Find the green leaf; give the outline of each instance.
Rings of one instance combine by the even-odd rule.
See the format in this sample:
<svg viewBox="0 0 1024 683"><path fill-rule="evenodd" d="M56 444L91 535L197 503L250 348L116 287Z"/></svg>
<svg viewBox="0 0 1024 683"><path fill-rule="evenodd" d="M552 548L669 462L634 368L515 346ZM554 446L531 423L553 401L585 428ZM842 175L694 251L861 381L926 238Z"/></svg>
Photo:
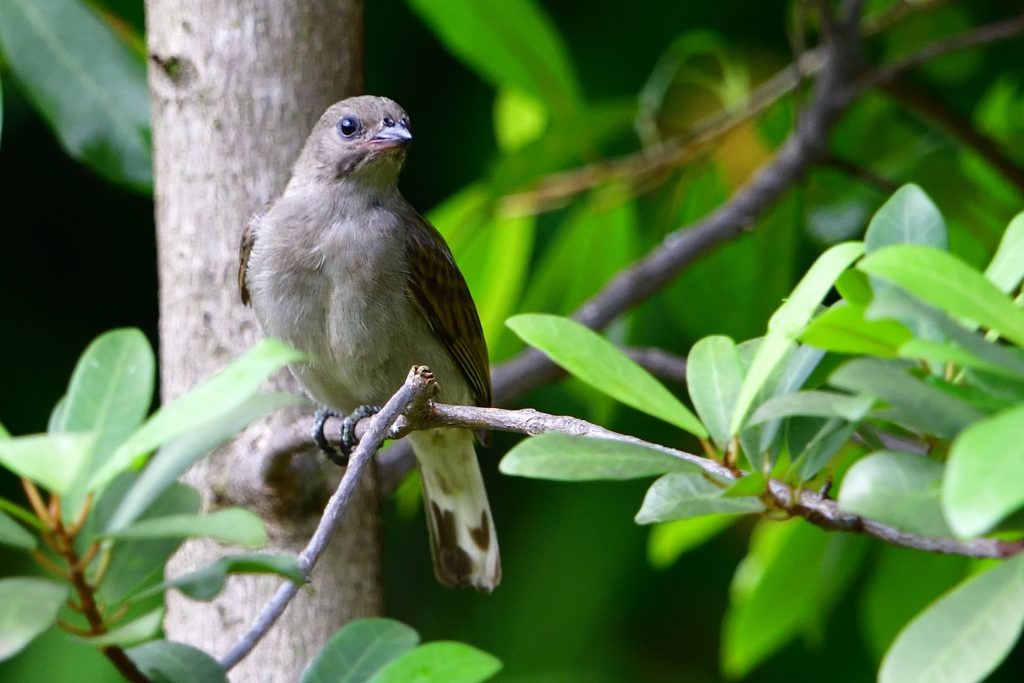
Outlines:
<svg viewBox="0 0 1024 683"><path fill-rule="evenodd" d="M929 683L936 681L970 683L984 679L1005 657L1019 638L1024 620L1024 556L1018 556L990 570L975 575L934 603L906 626L886 654L879 672L879 683Z"/></svg>
<svg viewBox="0 0 1024 683"><path fill-rule="evenodd" d="M943 464L920 455L880 450L859 460L846 472L838 499L839 509L874 519L908 532L926 536L949 536L950 532L940 504L941 483L944 469Z"/></svg>
<svg viewBox="0 0 1024 683"><path fill-rule="evenodd" d="M635 517L635 521L639 524L671 521L714 514L740 514L762 512L765 506L755 497L723 497L724 489L707 480L704 474L693 472L675 472L663 476L653 483L647 492L641 508Z"/></svg>
<svg viewBox="0 0 1024 683"><path fill-rule="evenodd" d="M865 310L858 306L841 304L832 307L813 320L799 337L802 342L829 351L839 353L873 355L881 357L894 357L898 355L901 345L912 337L911 331L901 324L890 320L868 320L865 316Z"/></svg>
<svg viewBox="0 0 1024 683"><path fill-rule="evenodd" d="M301 354L272 339L265 339L219 373L201 385L162 407L128 438L94 474L88 485L89 490L95 490L132 465L136 458L144 455L173 438L214 422L233 412L256 392L263 382L286 364L301 359Z"/></svg>
<svg viewBox="0 0 1024 683"><path fill-rule="evenodd" d="M918 298L955 316L970 320L997 331L1019 346L1024 346L1024 312L1017 308L1010 299L980 273L956 257L932 247L913 245L897 245L874 253L865 258L857 267L862 270L899 286Z"/></svg>
<svg viewBox="0 0 1024 683"><path fill-rule="evenodd" d="M693 346L688 356L686 369L687 387L694 406L716 445L724 451L730 440L729 423L743 379L743 373L735 343L729 337L716 335L703 338Z"/></svg>
<svg viewBox="0 0 1024 683"><path fill-rule="evenodd" d="M755 530L749 553L737 569L733 582L731 602L725 618L722 646L722 665L727 676L737 678L745 674L800 633L816 627L855 576L866 546L863 538L843 534L827 533L800 520L782 523L761 522Z"/></svg>
<svg viewBox="0 0 1024 683"><path fill-rule="evenodd" d="M830 418L838 418L846 421L857 422L867 414L875 401L871 396L861 395L851 395L819 390L811 390L773 396L760 405L748 421L748 425L755 425L774 419L796 416L808 416Z"/></svg>
<svg viewBox="0 0 1024 683"><path fill-rule="evenodd" d="M218 414L209 422L175 438L164 445L151 460L133 485L125 494L106 529L106 533L116 533L132 523L146 508L155 499L177 480L190 466L235 435L254 420L273 410L295 404L303 399L297 396L282 394L257 394L251 396L225 414Z"/></svg>
<svg viewBox="0 0 1024 683"><path fill-rule="evenodd" d="M796 417L788 421L787 439L793 468L799 481L807 481L815 477L831 460L849 440L855 428L855 424L835 418L825 420L814 418Z"/></svg>
<svg viewBox="0 0 1024 683"><path fill-rule="evenodd" d="M109 180L143 191L150 191L152 183L152 162L150 144L149 95L144 61L119 40L110 27L83 3L72 0L7 0L0 4L0 45L8 64L23 87L29 99L56 134L65 150L73 157L91 167Z"/></svg>
<svg viewBox="0 0 1024 683"><path fill-rule="evenodd" d="M861 593L860 612L863 633L875 660L880 661L902 627L930 603L965 577L970 562L966 557L928 554L893 546L886 546L878 549L880 556L870 578Z"/></svg>
<svg viewBox="0 0 1024 683"><path fill-rule="evenodd" d="M730 433L735 436L744 425L748 414L757 395L770 378L774 370L794 345L796 339L811 318L839 275L863 253L864 245L859 242L846 242L833 246L820 256L801 280L786 301L773 315L769 322L768 332L761 343L741 386L730 426Z"/></svg>
<svg viewBox="0 0 1024 683"><path fill-rule="evenodd" d="M369 679L369 683L475 683L489 679L501 669L502 665L498 659L471 646L455 642L438 641L422 645L401 655L387 664Z"/></svg>
<svg viewBox="0 0 1024 683"><path fill-rule="evenodd" d="M739 518L733 515L709 515L653 525L648 537L647 552L649 562L654 568L663 569L669 567L684 553L702 544L722 532Z"/></svg>
<svg viewBox="0 0 1024 683"><path fill-rule="evenodd" d="M499 148L504 152L512 152L537 139L542 135L548 123L548 114L542 102L523 91L512 87L503 87L498 89L494 105L494 129Z"/></svg>
<svg viewBox="0 0 1024 683"><path fill-rule="evenodd" d="M511 449L501 461L499 469L503 474L562 481L619 480L649 477L676 471L695 469L695 465L662 452L631 443L597 438L581 437L557 433L547 433L525 439Z"/></svg>
<svg viewBox="0 0 1024 683"><path fill-rule="evenodd" d="M843 365L830 375L830 383L837 387L874 396L884 400L892 406L890 410L892 418L916 430L946 438L954 437L961 429L984 416L981 412L968 403L942 390L911 375L908 366L900 361L885 361L869 358L858 358Z"/></svg>
<svg viewBox="0 0 1024 683"><path fill-rule="evenodd" d="M660 382L597 333L570 319L544 314L522 314L509 319L506 324L527 343L541 350L570 373L596 389L632 407L662 419L702 438L707 437L707 433L696 417Z"/></svg>
<svg viewBox="0 0 1024 683"><path fill-rule="evenodd" d="M125 528L107 536L117 539L137 539L202 537L253 548L259 548L266 544L267 537L263 522L259 517L248 511L241 508L228 508L201 515L177 515L151 518L136 522Z"/></svg>
<svg viewBox="0 0 1024 683"><path fill-rule="evenodd" d="M471 0L408 0L411 7L449 49L495 87L511 86L540 99L558 116L569 114L579 106L580 95L575 73L569 60L568 51L555 25L540 6L533 1L482 3Z"/></svg>
<svg viewBox="0 0 1024 683"><path fill-rule="evenodd" d="M205 652L183 643L164 640L157 640L134 647L126 653L142 673L155 683L180 683L186 681L190 683L227 683L226 674L215 659Z"/></svg>
<svg viewBox="0 0 1024 683"><path fill-rule="evenodd" d="M101 648L112 645L123 646L130 645L151 639L159 633L162 626L164 614L164 607L159 607L102 635L89 637L75 637L79 640L97 648Z"/></svg>
<svg viewBox="0 0 1024 683"><path fill-rule="evenodd" d="M192 599L205 601L210 600L220 593L229 574L274 574L290 580L297 584L304 584L306 579L294 555L286 554L249 554L223 557L206 567L163 582L132 596L131 600L139 600L175 588Z"/></svg>
<svg viewBox="0 0 1024 683"><path fill-rule="evenodd" d="M39 435L19 437L7 440L0 440L0 464L20 476L28 478L52 492L62 494L68 491L85 462L95 442L95 436L91 434L62 434L60 435Z"/></svg>
<svg viewBox="0 0 1024 683"><path fill-rule="evenodd" d="M59 610L69 595L69 588L53 581L35 578L14 577L0 579L0 603L3 607L0 611L0 661L8 659L20 651L34 639L56 622Z"/></svg>
<svg viewBox="0 0 1024 683"><path fill-rule="evenodd" d="M94 448L86 456L86 460L64 502L63 509L66 520L76 516L85 493L84 488L90 473L108 458L112 451L134 431L146 416L153 394L155 362L152 350L144 334L136 329L117 329L101 335L88 346L77 363L66 394L50 428L51 433L91 432L97 436Z"/></svg>
<svg viewBox="0 0 1024 683"><path fill-rule="evenodd" d="M1011 221L1005 231L995 254L985 272L985 276L1002 292L1009 294L1019 286L1024 275L1024 212L1016 215Z"/></svg>
<svg viewBox="0 0 1024 683"><path fill-rule="evenodd" d="M917 184L907 184L896 191L876 213L869 224L865 237L865 248L869 254L890 245L899 244L916 244L929 245L941 249L946 249L948 245L947 230L943 217L928 195Z"/></svg>
<svg viewBox="0 0 1024 683"><path fill-rule="evenodd" d="M301 677L300 683L364 683L385 665L416 647L420 638L412 628L393 620L380 618L358 619L346 625L331 637Z"/></svg>
<svg viewBox="0 0 1024 683"><path fill-rule="evenodd" d="M868 277L862 272L855 270L846 270L838 277L835 283L835 288L846 302L852 306L867 307L873 299L873 292Z"/></svg>
<svg viewBox="0 0 1024 683"><path fill-rule="evenodd" d="M988 531L1007 515L1024 504L1024 489L1019 485L1024 479L1024 405L1019 405L970 426L961 433L951 447L942 493L942 504L951 527L959 537L973 537Z"/></svg>
<svg viewBox="0 0 1024 683"><path fill-rule="evenodd" d="M31 550L36 548L38 544L36 537L6 514L0 511L0 544L11 546L27 550Z"/></svg>

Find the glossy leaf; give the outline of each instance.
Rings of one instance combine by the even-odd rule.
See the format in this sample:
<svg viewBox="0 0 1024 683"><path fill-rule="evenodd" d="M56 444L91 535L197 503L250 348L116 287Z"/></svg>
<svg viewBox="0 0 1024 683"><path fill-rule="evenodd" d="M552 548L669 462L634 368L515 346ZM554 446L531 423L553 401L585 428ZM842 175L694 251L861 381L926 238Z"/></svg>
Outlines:
<svg viewBox="0 0 1024 683"><path fill-rule="evenodd" d="M663 569L672 565L683 554L716 536L740 518L733 515L707 515L653 525L648 538L647 551L648 560L653 567Z"/></svg>
<svg viewBox="0 0 1024 683"><path fill-rule="evenodd" d="M509 319L507 325L525 341L543 352L573 375L598 390L627 405L660 418L702 438L707 436L707 432L696 417L661 383L612 344L597 333L570 319L546 314L522 314Z"/></svg>
<svg viewBox="0 0 1024 683"><path fill-rule="evenodd" d="M65 395L50 427L51 433L93 432L97 437L94 447L86 456L86 461L64 502L63 509L68 520L77 514L88 477L144 419L152 402L155 367L153 352L144 334L136 329L117 329L101 335L88 346L77 363Z"/></svg>
<svg viewBox="0 0 1024 683"><path fill-rule="evenodd" d="M926 536L950 536L950 530L945 520L940 502L941 484L944 468L941 463L921 455L887 451L879 451L854 462L844 477L838 500L839 509L874 519L908 532Z"/></svg>
<svg viewBox="0 0 1024 683"><path fill-rule="evenodd" d="M204 651L183 643L165 640L155 640L129 649L126 653L140 671L155 683L171 683L187 681L191 683L227 683L226 673L216 660Z"/></svg>
<svg viewBox="0 0 1024 683"><path fill-rule="evenodd" d="M284 554L248 554L223 557L204 568L168 580L132 596L132 600L139 600L175 588L192 599L205 601L210 600L219 594L230 574L274 574L298 584L304 584L306 579L294 555Z"/></svg>
<svg viewBox="0 0 1024 683"><path fill-rule="evenodd" d="M856 425L837 418L824 420L798 417L790 420L788 433L790 454L792 461L792 468L796 473L796 478L800 481L807 481L815 477L850 440ZM810 422L813 428L807 438L798 444L792 437L795 425L804 421Z"/></svg>
<svg viewBox="0 0 1024 683"><path fill-rule="evenodd" d="M0 464L22 477L28 478L52 492L62 494L70 489L78 473L86 463L88 455L94 446L95 436L91 434L62 434L53 436L47 435L39 435L19 437L0 441Z"/></svg>
<svg viewBox="0 0 1024 683"><path fill-rule="evenodd" d="M22 549L31 550L37 547L38 543L37 538L5 513L0 510L0 545L6 545Z"/></svg>
<svg viewBox="0 0 1024 683"><path fill-rule="evenodd" d="M748 424L755 425L769 420L794 416L806 416L830 418L838 418L852 422L860 421L869 411L874 401L873 397L862 395L852 395L820 390L811 390L773 396L760 405L751 417Z"/></svg>
<svg viewBox="0 0 1024 683"><path fill-rule="evenodd" d="M773 314L768 326L768 332L761 343L741 386L730 426L730 434L737 434L745 422L755 398L790 349L839 275L863 253L864 245L858 242L847 242L833 246L820 256L801 280L783 305Z"/></svg>
<svg viewBox="0 0 1024 683"><path fill-rule="evenodd" d="M149 191L152 184L152 162L150 144L149 98L145 65L85 3L69 0L6 0L0 4L0 46L8 64L24 88L29 99L54 131L66 151L110 180L140 190Z"/></svg>
<svg viewBox="0 0 1024 683"><path fill-rule="evenodd" d="M764 510L764 506L756 497L725 497L723 488L708 481L704 474L695 472L675 472L663 476L653 483L647 492L641 508L634 520L639 524L671 521L714 514L739 514L760 512Z"/></svg>
<svg viewBox="0 0 1024 683"><path fill-rule="evenodd" d="M1016 215L1007 227L1004 233L997 250L986 270L985 275L1000 291L1009 294L1019 286L1024 275L1024 212Z"/></svg>
<svg viewBox="0 0 1024 683"><path fill-rule="evenodd" d="M811 321L800 337L801 341L815 347L838 353L872 355L882 357L896 357L903 343L911 338L911 331L901 324L890 320L867 320L864 309L854 305L838 305L829 309Z"/></svg>
<svg viewBox="0 0 1024 683"><path fill-rule="evenodd" d="M3 607L0 611L0 661L6 660L20 651L34 639L53 625L57 618L59 610L69 595L69 587L50 580L24 577L0 578L0 603Z"/></svg>
<svg viewBox="0 0 1024 683"><path fill-rule="evenodd" d="M570 113L579 105L578 85L564 42L555 25L539 5L532 0L510 3L481 3L470 0L409 0L411 7L430 27L453 53L469 65L494 86L511 86L537 97L559 115Z"/></svg>
<svg viewBox="0 0 1024 683"><path fill-rule="evenodd" d="M693 346L687 358L686 374L688 391L697 413L717 446L724 451L730 440L729 424L743 378L743 372L735 343L729 337L716 335L703 338Z"/></svg>
<svg viewBox="0 0 1024 683"><path fill-rule="evenodd" d="M347 624L331 637L301 677L300 683L364 683L385 665L416 647L420 638L412 628L393 620L380 618L368 618L354 621Z"/></svg>
<svg viewBox="0 0 1024 683"><path fill-rule="evenodd" d="M944 596L919 615L902 630L883 660L878 679L880 683L931 683L938 681L953 683L971 683L982 680L1003 660L1019 637L1024 619L1024 556L1018 556L992 569L975 575Z"/></svg>
<svg viewBox="0 0 1024 683"><path fill-rule="evenodd" d="M297 396L282 394L256 394L248 398L227 413L220 414L204 425L195 427L190 432L176 437L162 446L124 496L106 528L106 533L117 533L130 524L159 496L183 474L190 466L235 435L254 420L275 409L291 405L302 400Z"/></svg>
<svg viewBox="0 0 1024 683"><path fill-rule="evenodd" d="M887 246L898 244L917 244L930 245L940 249L946 249L948 245L947 229L943 217L928 195L917 184L907 184L897 190L875 214L869 224L865 237L865 249L869 254Z"/></svg>
<svg viewBox="0 0 1024 683"><path fill-rule="evenodd" d="M976 423L964 430L952 445L942 492L942 503L951 527L960 537L971 537L985 533L1007 515L1024 505L1024 489L1019 485L1024 479L1024 405L1015 407Z"/></svg>
<svg viewBox="0 0 1024 683"><path fill-rule="evenodd" d="M662 452L631 443L595 438L571 436L559 433L547 433L525 439L511 449L501 461L499 469L503 474L562 481L619 480L649 477L676 471L695 469L695 465Z"/></svg>
<svg viewBox="0 0 1024 683"><path fill-rule="evenodd" d="M849 535L828 533L801 521L781 523L761 522L755 531L749 552L737 569L733 580L731 603L725 618L722 643L722 666L727 676L739 678L800 633L818 625L855 576L865 549L864 539Z"/></svg>
<svg viewBox="0 0 1024 683"><path fill-rule="evenodd" d="M489 679L501 669L502 663L493 656L463 643L439 641L422 645L401 655L387 664L369 679L369 683L476 683Z"/></svg>
<svg viewBox="0 0 1024 683"><path fill-rule="evenodd" d="M970 320L1001 333L1019 346L1024 346L1024 311L1016 307L1009 298L981 274L956 257L932 247L915 245L897 245L869 255L858 266L861 270L899 286L918 298L955 316Z"/></svg>
<svg viewBox="0 0 1024 683"><path fill-rule="evenodd" d="M914 429L946 438L952 438L962 429L983 416L981 412L968 403L911 375L907 366L901 362L885 361L869 358L858 358L843 365L830 375L830 383L837 387L878 397L891 404L892 417Z"/></svg>
<svg viewBox="0 0 1024 683"><path fill-rule="evenodd" d="M136 522L125 528L107 536L117 539L186 538L209 538L222 542L258 548L266 544L267 537L262 519L247 510L240 508L228 508L201 515L179 515L150 518Z"/></svg>

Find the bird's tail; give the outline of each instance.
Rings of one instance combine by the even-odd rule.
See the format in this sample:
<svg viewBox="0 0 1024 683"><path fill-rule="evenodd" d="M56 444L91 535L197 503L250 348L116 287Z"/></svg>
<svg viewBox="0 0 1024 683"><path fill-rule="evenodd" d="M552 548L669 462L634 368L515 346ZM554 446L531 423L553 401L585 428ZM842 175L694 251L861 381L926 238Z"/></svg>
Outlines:
<svg viewBox="0 0 1024 683"><path fill-rule="evenodd" d="M455 587L472 586L480 591L490 593L501 581L501 568L497 537L474 447L472 432L458 429L440 429L416 432L409 436L421 470L425 505L436 577L443 584Z"/></svg>

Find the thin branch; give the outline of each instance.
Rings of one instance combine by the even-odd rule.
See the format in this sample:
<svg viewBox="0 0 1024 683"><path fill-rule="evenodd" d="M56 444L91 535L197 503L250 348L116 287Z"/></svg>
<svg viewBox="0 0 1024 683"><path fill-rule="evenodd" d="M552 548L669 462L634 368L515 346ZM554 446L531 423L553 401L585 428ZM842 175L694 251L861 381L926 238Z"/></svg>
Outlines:
<svg viewBox="0 0 1024 683"><path fill-rule="evenodd" d="M392 427L402 414L415 415L422 411L436 388L433 376L425 366L416 366L411 370L405 383L375 416L360 421L367 424L365 434L352 454L345 472L335 492L329 500L318 525L307 546L298 556L298 563L304 574L308 578L331 538L356 490L366 467L389 434ZM299 590L299 585L287 581L281 586L250 628L227 654L220 660L220 664L227 672L248 655L278 619Z"/></svg>
<svg viewBox="0 0 1024 683"><path fill-rule="evenodd" d="M824 157L820 163L824 166L833 168L861 182L886 196L893 193L900 187L900 183L894 181L879 174L872 169L836 155L831 154Z"/></svg>

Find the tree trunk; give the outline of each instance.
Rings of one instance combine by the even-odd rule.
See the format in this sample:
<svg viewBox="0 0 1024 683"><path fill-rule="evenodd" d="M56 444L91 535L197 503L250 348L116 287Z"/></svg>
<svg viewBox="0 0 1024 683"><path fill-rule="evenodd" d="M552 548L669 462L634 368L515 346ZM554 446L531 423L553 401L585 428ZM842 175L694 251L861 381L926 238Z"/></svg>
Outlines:
<svg viewBox="0 0 1024 683"><path fill-rule="evenodd" d="M241 305L236 283L239 235L249 216L282 190L293 161L314 122L331 102L362 91L362 0L146 0L155 165L160 301L160 362L163 401L182 394L238 356L261 335L252 312ZM312 590L303 590L268 637L231 674L236 681L292 681L324 642L344 621L380 612L379 521L373 483L368 481L361 497L347 512L346 522L313 575ZM271 536L269 551L297 553L308 539L328 493L316 459L296 457L294 468L305 473L290 480L305 489L298 502L266 482L254 453L275 427L290 418L278 415L265 421L190 471L185 480L202 492L205 509L239 503L264 515ZM235 577L215 603L196 603L171 594L166 629L169 638L192 644L221 657L249 625L279 583L271 578ZM186 544L168 567L172 576L203 566L232 550L207 542ZM280 377L276 384L297 391L290 377Z"/></svg>

